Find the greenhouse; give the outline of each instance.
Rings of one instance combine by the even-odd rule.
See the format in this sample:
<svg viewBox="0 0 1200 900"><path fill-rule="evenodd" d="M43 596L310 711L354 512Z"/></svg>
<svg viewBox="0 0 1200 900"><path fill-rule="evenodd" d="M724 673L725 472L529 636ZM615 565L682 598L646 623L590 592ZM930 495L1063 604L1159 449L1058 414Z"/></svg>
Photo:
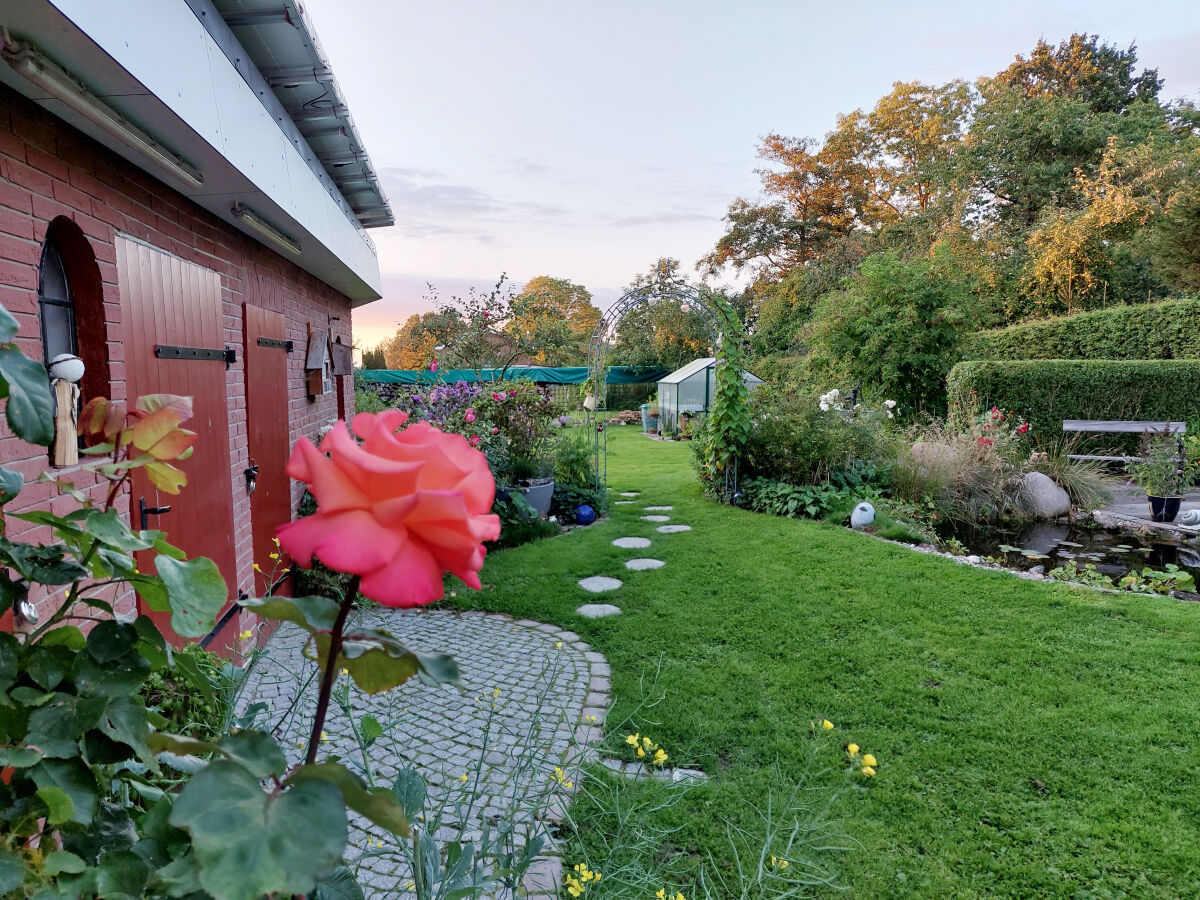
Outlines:
<svg viewBox="0 0 1200 900"><path fill-rule="evenodd" d="M680 416L684 413L706 413L716 390L715 379L717 360L711 357L696 359L658 381L659 428L662 433L669 434L680 428ZM743 371L742 378L748 388L752 389L763 381L747 371Z"/></svg>

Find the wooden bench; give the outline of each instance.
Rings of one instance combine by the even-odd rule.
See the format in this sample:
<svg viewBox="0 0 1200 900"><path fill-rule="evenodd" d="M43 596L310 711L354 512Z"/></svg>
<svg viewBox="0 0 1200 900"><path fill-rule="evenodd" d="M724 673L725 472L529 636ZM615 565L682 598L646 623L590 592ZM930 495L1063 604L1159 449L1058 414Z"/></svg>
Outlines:
<svg viewBox="0 0 1200 900"><path fill-rule="evenodd" d="M1063 420L1062 429L1064 433L1099 433L1144 434L1150 432L1162 432L1180 435L1186 433L1186 425L1182 422L1160 421L1077 420L1076 420ZM1109 456L1078 454L1070 454L1071 459L1127 463L1133 461L1140 461L1142 457L1132 456Z"/></svg>

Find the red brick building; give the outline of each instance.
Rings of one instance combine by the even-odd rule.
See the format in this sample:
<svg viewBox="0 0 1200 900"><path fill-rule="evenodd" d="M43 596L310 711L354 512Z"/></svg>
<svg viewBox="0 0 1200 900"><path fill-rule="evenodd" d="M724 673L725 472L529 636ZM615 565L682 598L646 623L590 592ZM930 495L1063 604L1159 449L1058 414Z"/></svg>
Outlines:
<svg viewBox="0 0 1200 900"><path fill-rule="evenodd" d="M379 267L365 227L391 224L391 214L322 51L296 0L128 0L112 5L87 0L0 0L4 47L0 83L0 303L19 320L19 345L35 360L72 352L84 360L83 401L99 394L126 401L152 392L192 395L196 416L187 426L200 434L194 456L182 464L190 483L179 496L160 495L142 478L121 502L132 523L162 528L190 555L214 558L229 584L230 604L213 648L228 646L248 623L235 604L239 593L259 593L273 529L293 515L299 496L283 469L291 444L352 411L353 387L349 371L352 308L379 297ZM43 471L88 485L78 467L52 468L44 448L26 444L0 428L0 463L23 473L27 487L10 509L57 503L51 485L34 483ZM9 536L39 539L36 528L9 518ZM43 619L55 606L57 595L31 597ZM119 614L133 614L138 601L132 595L116 598Z"/></svg>

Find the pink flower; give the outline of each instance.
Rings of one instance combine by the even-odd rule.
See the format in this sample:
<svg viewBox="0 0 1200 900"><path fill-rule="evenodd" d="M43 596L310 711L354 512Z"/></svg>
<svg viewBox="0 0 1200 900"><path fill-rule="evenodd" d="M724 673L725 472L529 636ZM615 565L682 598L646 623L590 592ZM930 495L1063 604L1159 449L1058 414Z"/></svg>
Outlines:
<svg viewBox="0 0 1200 900"><path fill-rule="evenodd" d="M497 425L492 428L492 434L495 435L499 433L499 429Z"/></svg>
<svg viewBox="0 0 1200 900"><path fill-rule="evenodd" d="M355 415L351 426L363 443L356 441L342 421L329 431L318 449L304 437L296 443L286 469L292 477L305 483L317 502L317 513L277 528L280 545L302 568L310 568L314 557L336 570L361 576L360 591L366 596L390 607L411 607L427 604L443 597L442 575L447 570L475 589L482 587L478 577L486 552L481 542L497 538L501 529L498 516L490 513L496 487L484 456L459 435L447 434L423 421L398 432L408 418L406 412L392 410Z"/></svg>
<svg viewBox="0 0 1200 900"><path fill-rule="evenodd" d="M430 364L429 369L432 372L436 372L438 369L438 360L434 357Z"/></svg>
<svg viewBox="0 0 1200 900"><path fill-rule="evenodd" d="M1026 422L1024 422L1014 431L1018 434L1023 434L1029 431L1029 424Z"/></svg>
<svg viewBox="0 0 1200 900"><path fill-rule="evenodd" d="M469 439L469 443L471 447L478 447L480 442L480 436L477 434L472 434Z"/></svg>
<svg viewBox="0 0 1200 900"><path fill-rule="evenodd" d="M476 415L473 409L468 408L465 412L464 417L467 424L471 423L475 421Z"/></svg>
<svg viewBox="0 0 1200 900"><path fill-rule="evenodd" d="M983 446L989 447L993 445L994 441L990 438L984 437L979 437L977 440L978 445Z"/></svg>

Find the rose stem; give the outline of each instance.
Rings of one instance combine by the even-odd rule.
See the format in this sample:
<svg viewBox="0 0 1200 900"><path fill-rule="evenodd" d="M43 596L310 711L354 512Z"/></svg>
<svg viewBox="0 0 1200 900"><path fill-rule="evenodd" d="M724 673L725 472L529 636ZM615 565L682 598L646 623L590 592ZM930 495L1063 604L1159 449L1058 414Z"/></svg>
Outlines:
<svg viewBox="0 0 1200 900"><path fill-rule="evenodd" d="M329 650L310 737L305 764L309 765L315 763L318 748L328 707L343 640L343 628L358 591L360 577L355 575L347 588L331 633Z"/></svg>

